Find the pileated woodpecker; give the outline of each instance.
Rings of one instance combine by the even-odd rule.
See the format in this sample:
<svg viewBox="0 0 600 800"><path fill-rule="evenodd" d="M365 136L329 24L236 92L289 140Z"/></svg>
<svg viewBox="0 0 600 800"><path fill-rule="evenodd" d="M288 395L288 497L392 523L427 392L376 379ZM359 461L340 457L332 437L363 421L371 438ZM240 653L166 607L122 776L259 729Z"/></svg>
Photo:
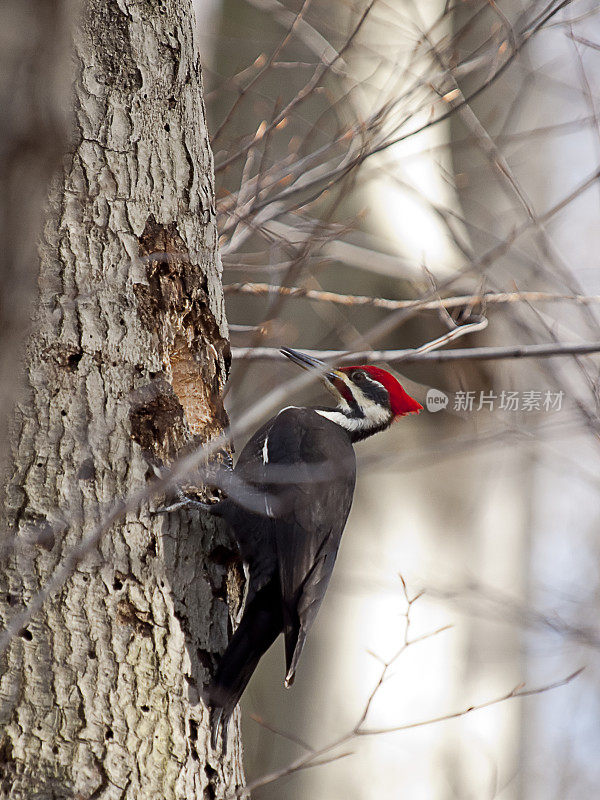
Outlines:
<svg viewBox="0 0 600 800"><path fill-rule="evenodd" d="M396 418L422 410L422 406L406 393L395 377L385 370L372 366L353 366L330 370L323 362L288 348L281 348L282 354L304 369L319 369L327 386L337 398L337 407L286 407L267 422L247 442L234 468L234 477L250 489L254 501L250 504L234 494L208 507L211 513L225 518L234 532L248 575L243 616L206 691L205 700L210 709L212 744L215 748L220 726L226 739L228 721L262 655L282 631L285 639L286 687L293 683L300 655L327 588L354 493L356 464L353 444L389 427Z"/></svg>

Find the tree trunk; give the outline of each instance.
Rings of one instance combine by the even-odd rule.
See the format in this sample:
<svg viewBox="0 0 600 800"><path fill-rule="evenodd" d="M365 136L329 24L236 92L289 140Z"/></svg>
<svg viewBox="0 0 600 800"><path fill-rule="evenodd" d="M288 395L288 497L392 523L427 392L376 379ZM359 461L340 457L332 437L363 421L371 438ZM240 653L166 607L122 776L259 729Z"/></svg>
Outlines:
<svg viewBox="0 0 600 800"><path fill-rule="evenodd" d="M227 755L211 751L201 690L228 635L227 579L223 565L229 554L225 533L194 513L153 516L148 502L112 526L83 558L73 558L74 548L100 523L113 501L140 490L154 473L150 463L166 463L185 443L205 441L221 430L226 420L220 401L229 359L217 247L212 169L190 0L89 0L74 33L76 134L63 172L53 181L42 244L38 307L26 359L27 390L12 433L12 470L6 490L6 533L0 600L4 625L14 619L65 564L71 563L73 575L13 639L0 657L0 796L12 798L137 798L220 798L242 783L237 729Z"/></svg>

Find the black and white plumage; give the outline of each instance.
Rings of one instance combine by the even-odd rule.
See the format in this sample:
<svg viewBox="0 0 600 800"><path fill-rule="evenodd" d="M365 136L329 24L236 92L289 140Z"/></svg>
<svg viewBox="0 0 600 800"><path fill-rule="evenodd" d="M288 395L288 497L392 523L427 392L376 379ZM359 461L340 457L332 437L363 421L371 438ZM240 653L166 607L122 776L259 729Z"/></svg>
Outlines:
<svg viewBox="0 0 600 800"><path fill-rule="evenodd" d="M329 370L323 363L288 348L281 352L300 366L322 370L325 382L338 398L337 408L285 408L259 429L246 444L233 471L238 486L245 486L253 496L252 510L235 493L210 508L211 512L226 519L235 535L242 558L249 570L245 610L204 697L210 709L213 748L221 726L225 741L228 721L259 661L279 634L284 633L286 666L285 686L292 684L305 641L325 595L352 502L355 484L356 464L353 443L389 426L395 418L421 409L390 373L371 366Z"/></svg>

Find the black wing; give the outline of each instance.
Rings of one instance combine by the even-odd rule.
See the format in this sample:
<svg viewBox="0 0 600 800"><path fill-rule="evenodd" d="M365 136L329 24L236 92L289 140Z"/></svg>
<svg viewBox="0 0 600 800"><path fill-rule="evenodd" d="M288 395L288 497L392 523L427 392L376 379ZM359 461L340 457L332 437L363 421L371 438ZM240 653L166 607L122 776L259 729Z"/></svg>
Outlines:
<svg viewBox="0 0 600 800"><path fill-rule="evenodd" d="M312 624L325 594L333 569L342 534L351 506L355 483L355 456L349 436L342 428L311 409L289 407L273 419L266 432L267 443L260 452L267 457L265 490L281 500L278 516L270 520L273 532L279 569L284 627L287 671L286 684L292 683L306 635Z"/></svg>
<svg viewBox="0 0 600 800"><path fill-rule="evenodd" d="M243 556L250 568L250 580L243 618L230 642L204 697L211 708L211 724L213 747L221 724L225 735L229 718L261 657L282 630L285 635L287 673L286 684L291 685L307 633L325 595L352 500L355 480L355 456L348 434L338 426L309 409L289 408L267 422L249 441L241 453L235 468L236 475L256 493L265 512L258 514L244 503L245 489L219 504L217 512L228 519L234 530Z"/></svg>

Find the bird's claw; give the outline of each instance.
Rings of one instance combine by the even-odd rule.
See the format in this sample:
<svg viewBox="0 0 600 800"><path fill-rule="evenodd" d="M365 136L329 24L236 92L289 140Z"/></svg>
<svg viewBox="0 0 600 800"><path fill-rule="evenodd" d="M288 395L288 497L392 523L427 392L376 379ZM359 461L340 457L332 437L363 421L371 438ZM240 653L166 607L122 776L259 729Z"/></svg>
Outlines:
<svg viewBox="0 0 600 800"><path fill-rule="evenodd" d="M190 498L180 490L176 490L177 501L168 505L157 507L152 513L155 515L169 513L184 508L192 508L209 512L213 504L206 503Z"/></svg>

